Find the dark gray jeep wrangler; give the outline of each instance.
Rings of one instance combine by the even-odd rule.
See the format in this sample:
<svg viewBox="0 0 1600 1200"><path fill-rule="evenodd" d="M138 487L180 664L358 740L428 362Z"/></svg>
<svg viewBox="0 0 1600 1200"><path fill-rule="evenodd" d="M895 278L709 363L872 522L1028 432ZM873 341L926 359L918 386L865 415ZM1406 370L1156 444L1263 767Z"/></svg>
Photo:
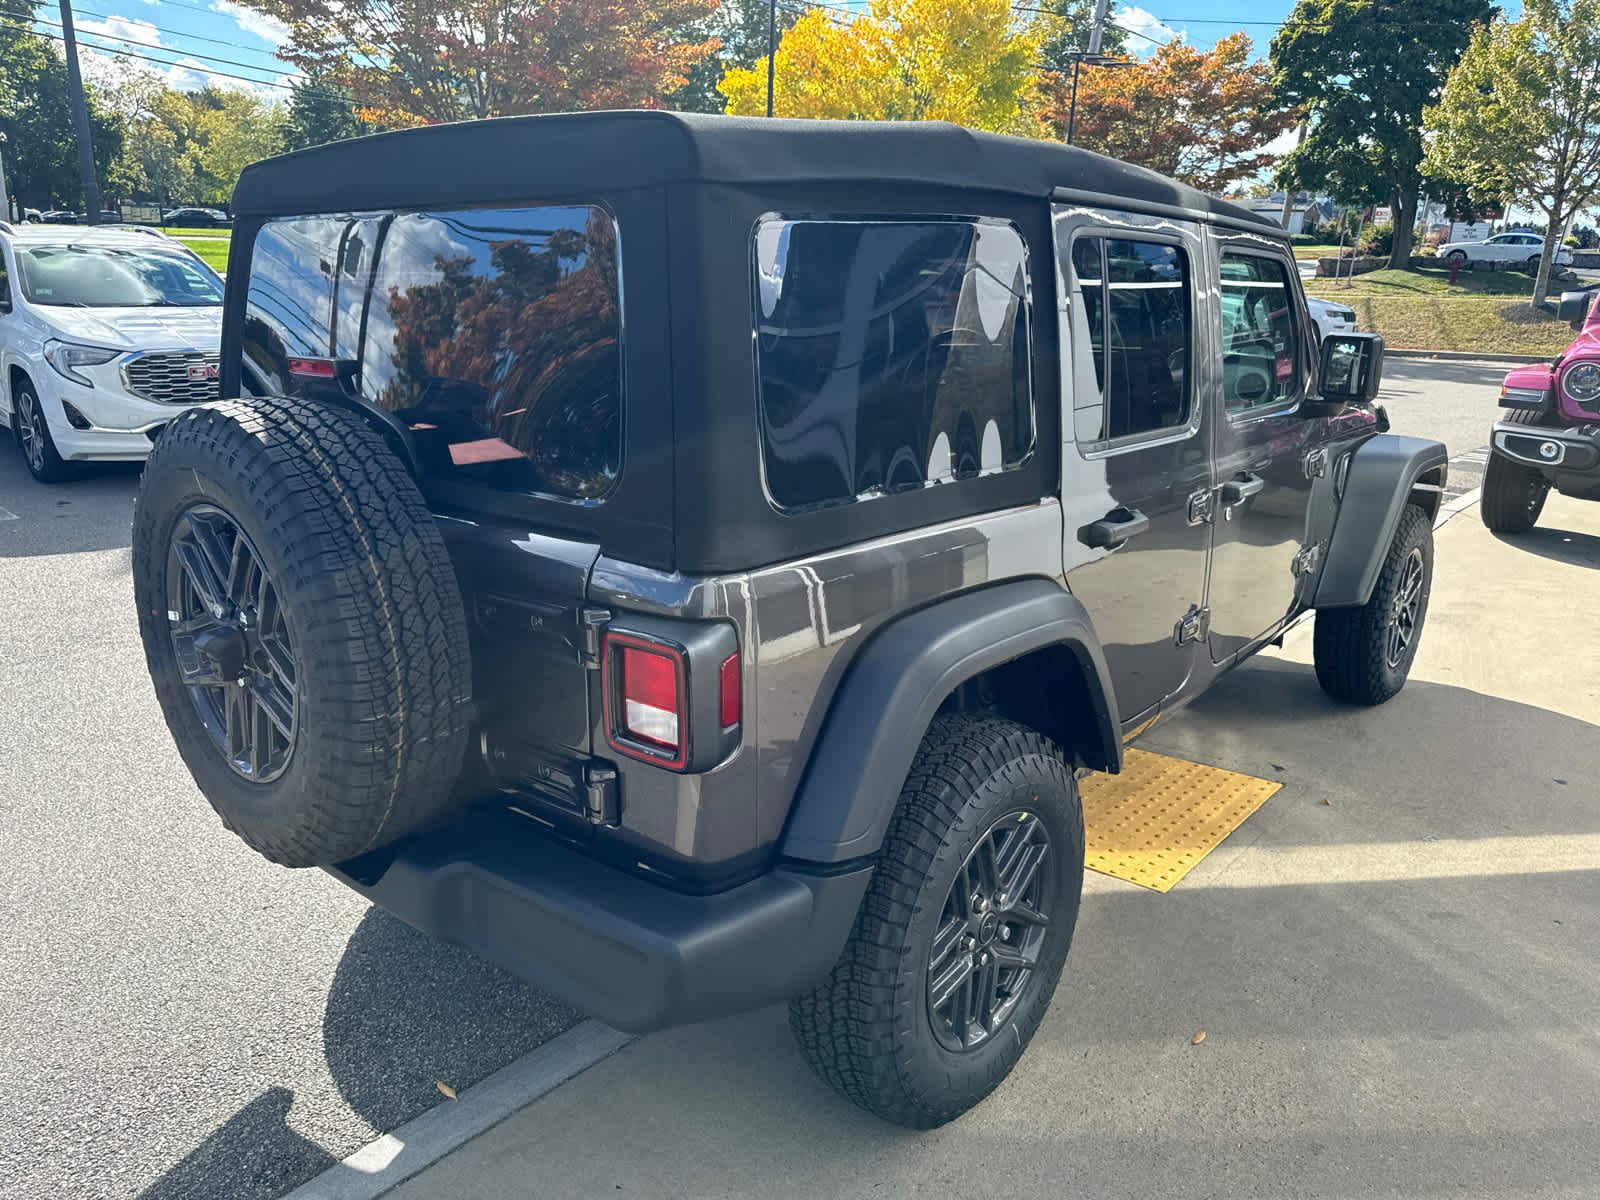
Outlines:
<svg viewBox="0 0 1600 1200"><path fill-rule="evenodd" d="M804 123L613 113L493 121L384 135L255 164L240 179L228 279L222 395L246 397L179 415L158 438L134 519L136 592L150 672L178 748L225 825L274 862L323 868L422 930L471 948L618 1027L643 1031L787 1000L802 1051L823 1079L876 1114L915 1127L947 1122L995 1088L1024 1050L1053 993L1074 931L1085 855L1078 774L1120 770L1123 741L1316 609L1316 675L1335 697L1377 704L1404 684L1426 613L1445 448L1389 434L1376 395L1383 343L1367 334L1316 344L1289 245L1277 227L1163 178L1080 151L929 124Z"/></svg>

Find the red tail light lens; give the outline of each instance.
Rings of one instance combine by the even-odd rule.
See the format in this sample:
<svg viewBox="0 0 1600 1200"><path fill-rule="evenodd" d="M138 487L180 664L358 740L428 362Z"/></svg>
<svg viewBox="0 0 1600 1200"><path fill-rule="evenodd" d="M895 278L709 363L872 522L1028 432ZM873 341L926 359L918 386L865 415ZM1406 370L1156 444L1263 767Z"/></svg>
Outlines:
<svg viewBox="0 0 1600 1200"><path fill-rule="evenodd" d="M305 378L334 379L336 375L336 364L333 360L327 359L292 357L287 360L287 370L291 376Z"/></svg>
<svg viewBox="0 0 1600 1200"><path fill-rule="evenodd" d="M677 661L665 655L625 646L621 651L623 727L631 736L675 753L680 749L682 701Z"/></svg>
<svg viewBox="0 0 1600 1200"><path fill-rule="evenodd" d="M725 730L739 723L742 716L742 703L740 665L739 657L736 653L723 662L720 669L720 722Z"/></svg>

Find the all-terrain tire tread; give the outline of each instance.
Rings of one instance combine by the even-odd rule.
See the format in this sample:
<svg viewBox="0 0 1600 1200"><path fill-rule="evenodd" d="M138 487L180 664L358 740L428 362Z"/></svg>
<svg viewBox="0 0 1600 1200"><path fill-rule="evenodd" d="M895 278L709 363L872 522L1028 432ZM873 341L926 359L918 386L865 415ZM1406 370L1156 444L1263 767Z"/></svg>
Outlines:
<svg viewBox="0 0 1600 1200"><path fill-rule="evenodd" d="M143 642L165 715L185 760L227 825L270 860L293 866L322 865L348 858L424 825L448 807L472 719L470 653L463 605L445 543L414 480L379 435L360 418L328 406L282 397L232 401L187 411L171 423L151 453L134 519L135 580ZM188 693L173 673L162 577L171 512L148 510L159 484L188 486L187 474L203 497L211 495L230 514L259 523L258 548L278 556L283 577L276 579L284 608L298 624L297 652L305 685L295 756L306 755L294 782L295 798L262 821L228 800L229 785L216 749L204 740Z"/></svg>

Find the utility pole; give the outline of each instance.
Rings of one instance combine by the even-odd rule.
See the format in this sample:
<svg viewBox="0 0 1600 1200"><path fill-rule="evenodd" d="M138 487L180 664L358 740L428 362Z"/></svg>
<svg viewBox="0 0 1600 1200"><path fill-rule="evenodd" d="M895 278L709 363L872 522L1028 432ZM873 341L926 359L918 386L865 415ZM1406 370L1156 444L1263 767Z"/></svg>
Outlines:
<svg viewBox="0 0 1600 1200"><path fill-rule="evenodd" d="M99 224L100 204L87 107L81 76L70 0L60 0L64 47L68 76L69 88L86 208L86 220L89 225Z"/></svg>
<svg viewBox="0 0 1600 1200"><path fill-rule="evenodd" d="M774 112L775 53L777 40L776 24L777 0L769 0L769 30L766 117L773 118Z"/></svg>
<svg viewBox="0 0 1600 1200"><path fill-rule="evenodd" d="M1103 35L1108 13L1108 0L1097 0L1088 49L1088 54L1098 56L1101 52Z"/></svg>

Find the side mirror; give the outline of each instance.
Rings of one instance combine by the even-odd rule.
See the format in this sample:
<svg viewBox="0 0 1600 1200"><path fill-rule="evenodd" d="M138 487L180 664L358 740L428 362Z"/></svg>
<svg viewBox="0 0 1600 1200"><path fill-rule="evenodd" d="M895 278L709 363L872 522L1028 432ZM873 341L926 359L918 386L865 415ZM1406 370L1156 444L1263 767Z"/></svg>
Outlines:
<svg viewBox="0 0 1600 1200"><path fill-rule="evenodd" d="M1588 312L1590 304L1595 298L1596 293L1580 291L1571 291L1562 293L1558 307L1558 319L1569 324L1575 330L1581 330Z"/></svg>
<svg viewBox="0 0 1600 1200"><path fill-rule="evenodd" d="M1321 345L1320 392L1323 401L1337 403L1369 403L1376 399L1381 383L1385 345L1383 336L1373 333L1332 334Z"/></svg>

